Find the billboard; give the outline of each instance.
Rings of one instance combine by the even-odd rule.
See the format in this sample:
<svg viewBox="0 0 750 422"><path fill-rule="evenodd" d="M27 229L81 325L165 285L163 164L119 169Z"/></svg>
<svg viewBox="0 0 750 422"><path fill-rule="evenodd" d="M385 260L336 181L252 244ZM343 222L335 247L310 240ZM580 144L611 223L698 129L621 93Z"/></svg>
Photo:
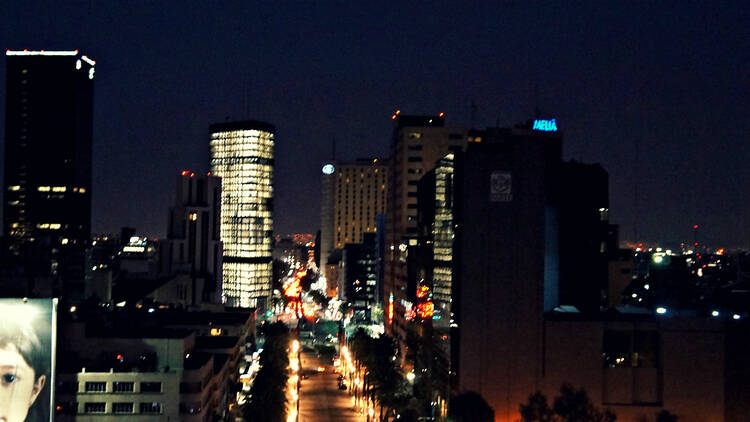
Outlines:
<svg viewBox="0 0 750 422"><path fill-rule="evenodd" d="M1 298L0 303L0 421L15 422L53 422L52 406L55 367L56 319L57 299L29 299Z"/></svg>

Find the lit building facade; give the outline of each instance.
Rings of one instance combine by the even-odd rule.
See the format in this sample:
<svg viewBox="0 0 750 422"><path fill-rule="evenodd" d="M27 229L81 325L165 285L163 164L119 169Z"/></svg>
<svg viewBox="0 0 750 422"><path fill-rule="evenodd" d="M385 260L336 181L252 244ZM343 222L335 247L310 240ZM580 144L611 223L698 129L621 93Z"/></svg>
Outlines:
<svg viewBox="0 0 750 422"><path fill-rule="evenodd" d="M243 121L210 125L211 173L222 178L220 238L223 244L222 285L222 299L230 306L247 307L264 306L271 292L273 237L273 202L274 126L259 121Z"/></svg>
<svg viewBox="0 0 750 422"><path fill-rule="evenodd" d="M405 344L405 314L409 304L407 292L408 284L408 268L407 264L408 248L418 244L418 195L417 188L420 180L425 173L435 168L437 162L447 154L465 149L468 137L468 129L445 127L445 118L443 113L433 116L414 116L402 115L398 110L392 117L394 125L389 175L389 199L387 210L384 268L384 292L386 315L386 332L395 337L400 344Z"/></svg>
<svg viewBox="0 0 750 422"><path fill-rule="evenodd" d="M6 52L7 76L3 205L4 209L4 232L9 239L10 256L23 266L27 275L47 277L63 281L56 287L70 299L83 291L85 248L89 241L91 228L91 192L93 96L94 61L77 51L8 51Z"/></svg>
<svg viewBox="0 0 750 422"><path fill-rule="evenodd" d="M341 249L348 243L357 244L362 243L364 234L377 232L376 216L385 212L388 194L388 166L385 161L376 158L372 159L361 159L354 162L340 162L324 165L322 174L321 219L321 267L325 273L328 256L333 249Z"/></svg>

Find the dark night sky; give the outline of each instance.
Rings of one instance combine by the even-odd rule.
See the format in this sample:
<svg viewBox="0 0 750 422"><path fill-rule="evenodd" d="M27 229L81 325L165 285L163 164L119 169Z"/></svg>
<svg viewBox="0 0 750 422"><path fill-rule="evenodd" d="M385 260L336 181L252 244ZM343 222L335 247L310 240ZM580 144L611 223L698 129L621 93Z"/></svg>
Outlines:
<svg viewBox="0 0 750 422"><path fill-rule="evenodd" d="M347 159L387 153L391 127L390 115L396 107L413 114L446 112L449 125L470 125L470 102L477 103L477 126L510 125L534 116L534 87L539 86L539 104L545 116L556 117L565 134L565 158L601 163L610 173L611 219L620 224L623 240L633 239L635 220L642 240L675 241L691 238L691 224L701 223L706 240L725 246L750 245L750 39L750 10L744 3L714 2L546 2L538 4L485 2L420 2L405 7L392 2L171 2L167 1L41 2L9 1L0 6L0 45L5 49L78 49L96 60L94 144L93 227L96 232L116 231L123 225L135 226L143 234L163 237L177 172L183 168L204 171L208 168L208 125L227 117L261 119L276 124L276 230L281 233L317 230L320 165L330 156L332 139L337 140L337 156ZM4 112L5 84L0 87Z"/></svg>

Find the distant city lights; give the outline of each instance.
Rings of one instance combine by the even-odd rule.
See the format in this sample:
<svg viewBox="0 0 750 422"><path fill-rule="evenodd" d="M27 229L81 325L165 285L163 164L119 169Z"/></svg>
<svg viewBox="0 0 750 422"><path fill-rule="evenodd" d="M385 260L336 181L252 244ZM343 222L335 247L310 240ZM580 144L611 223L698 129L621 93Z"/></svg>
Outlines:
<svg viewBox="0 0 750 422"><path fill-rule="evenodd" d="M657 314L658 314L662 315L667 313L667 308L663 307L657 307L656 310Z"/></svg>

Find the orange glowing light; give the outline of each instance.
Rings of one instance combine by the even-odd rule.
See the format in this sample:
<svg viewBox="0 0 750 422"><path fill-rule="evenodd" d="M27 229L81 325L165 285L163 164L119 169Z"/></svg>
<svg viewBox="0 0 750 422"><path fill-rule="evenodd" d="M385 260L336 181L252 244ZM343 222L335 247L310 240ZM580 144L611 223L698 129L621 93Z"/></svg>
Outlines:
<svg viewBox="0 0 750 422"><path fill-rule="evenodd" d="M718 255L723 255L725 251L725 249L723 248L721 248L716 251L717 256Z"/></svg>
<svg viewBox="0 0 750 422"><path fill-rule="evenodd" d="M396 110L395 114L398 115L402 112L401 111L399 108L398 110Z"/></svg>
<svg viewBox="0 0 750 422"><path fill-rule="evenodd" d="M428 319L432 317L434 313L434 306L433 302L425 302L417 305L417 313L421 319Z"/></svg>
<svg viewBox="0 0 750 422"><path fill-rule="evenodd" d="M393 295L392 292L389 296L388 311L388 317L389 325L392 325L393 322L394 312Z"/></svg>
<svg viewBox="0 0 750 422"><path fill-rule="evenodd" d="M442 118L443 116L444 118L444 113L442 112L440 112L438 116Z"/></svg>
<svg viewBox="0 0 750 422"><path fill-rule="evenodd" d="M394 114L393 116L392 114L392 118L391 116L392 120L395 120L397 116Z"/></svg>
<svg viewBox="0 0 750 422"><path fill-rule="evenodd" d="M188 175L189 172L187 170L183 170L181 173L182 176L184 176Z"/></svg>
<svg viewBox="0 0 750 422"><path fill-rule="evenodd" d="M424 286L420 286L416 293L417 297L418 298L422 298L426 297L429 291L429 288L430 287L422 285Z"/></svg>

